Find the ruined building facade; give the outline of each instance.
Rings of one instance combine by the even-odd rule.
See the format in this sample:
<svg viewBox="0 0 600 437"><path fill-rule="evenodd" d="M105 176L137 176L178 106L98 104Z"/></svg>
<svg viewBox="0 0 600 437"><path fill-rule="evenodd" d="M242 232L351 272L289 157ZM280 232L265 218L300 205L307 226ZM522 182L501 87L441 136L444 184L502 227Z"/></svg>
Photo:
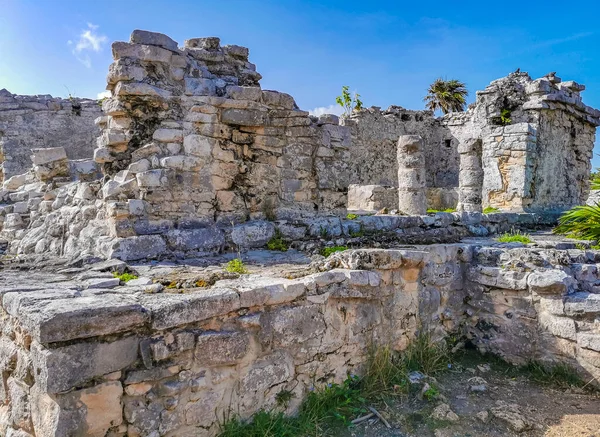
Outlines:
<svg viewBox="0 0 600 437"><path fill-rule="evenodd" d="M533 80L525 73L515 73L489 84L469 111L436 118L429 111L410 111L399 107L362 109L341 120L332 115L314 117L299 109L290 95L261 89L260 77L244 46L221 46L218 38L187 39L182 49L166 35L135 30L129 42L115 42L107 81L111 96L102 102L102 111L92 102L59 101L43 97L23 98L3 91L0 115L0 133L5 171L0 210L1 236L15 253L52 253L57 255L119 257L133 251L150 256L216 253L257 233L251 223L258 221L259 235L253 245L263 245L275 229L293 240L317 233L323 216L336 225L331 234L349 234L351 225L334 220L350 210L373 212L384 209L423 215L427 207L477 212L488 206L511 212L556 213L586 201L590 161L600 112L581 103L583 86L551 76ZM403 157L399 137L418 136L419 151L413 158ZM93 161L73 162L90 151L88 136L99 130ZM32 173L13 174L17 167L34 148ZM417 210L400 199L400 193L415 192L420 204ZM74 130L70 141L61 141L64 130ZM65 143L65 153L53 149ZM88 126L93 114L97 126ZM410 168L415 161L421 163L419 169Z"/></svg>

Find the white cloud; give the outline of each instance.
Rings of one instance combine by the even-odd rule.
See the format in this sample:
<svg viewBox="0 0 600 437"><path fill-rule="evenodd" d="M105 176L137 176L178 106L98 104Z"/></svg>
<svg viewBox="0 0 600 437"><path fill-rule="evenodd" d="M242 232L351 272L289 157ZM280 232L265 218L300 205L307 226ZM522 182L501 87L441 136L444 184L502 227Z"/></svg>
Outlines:
<svg viewBox="0 0 600 437"><path fill-rule="evenodd" d="M107 90L102 92L101 92L97 94L97 99L110 98L111 96L111 92Z"/></svg>
<svg viewBox="0 0 600 437"><path fill-rule="evenodd" d="M333 104L326 107L317 107L308 111L310 115L319 116L325 114L331 114L338 115L338 116L342 115L344 111L342 107L338 105L334 104Z"/></svg>
<svg viewBox="0 0 600 437"><path fill-rule="evenodd" d="M75 43L71 40L67 41L67 45L72 46L74 45L72 52L81 63L88 68L91 68L91 58L89 54L91 52L100 52L108 41L108 37L99 33L98 30L99 26L91 23L87 23L87 29L83 29L79 36L79 40Z"/></svg>

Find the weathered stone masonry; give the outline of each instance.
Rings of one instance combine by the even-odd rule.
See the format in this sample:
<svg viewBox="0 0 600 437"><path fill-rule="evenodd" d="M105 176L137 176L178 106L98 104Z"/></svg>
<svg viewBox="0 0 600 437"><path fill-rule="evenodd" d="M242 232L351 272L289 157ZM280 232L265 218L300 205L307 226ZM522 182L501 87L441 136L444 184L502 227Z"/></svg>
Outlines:
<svg viewBox="0 0 600 437"><path fill-rule="evenodd" d="M211 288L186 289L186 294L147 293L157 287L136 285L106 289L85 289L85 279L94 279L94 270L78 278L51 276L55 283L51 290L24 279L22 287L1 288L0 433L9 436L214 436L222 415L237 414L246 419L261 408L276 407L276 394L287 389L295 394L286 412L295 412L305 393L317 384L343 380L348 373L360 373L369 344L384 344L402 351L418 330L427 330L440 339L449 333L465 335L478 349L495 353L516 364L532 360L568 363L596 384L600 375L600 335L594 320L600 313L598 294L598 253L573 250L487 247L459 244L430 246L422 250L396 250L360 249L335 255L322 263L323 272L294 280L251 276L219 281Z"/></svg>
<svg viewBox="0 0 600 437"><path fill-rule="evenodd" d="M32 149L43 148L64 147L70 160L91 158L100 132L94 121L102 112L97 100L81 99L62 99L49 96L17 96L2 88L0 92L0 181L25 172L31 167L30 155Z"/></svg>

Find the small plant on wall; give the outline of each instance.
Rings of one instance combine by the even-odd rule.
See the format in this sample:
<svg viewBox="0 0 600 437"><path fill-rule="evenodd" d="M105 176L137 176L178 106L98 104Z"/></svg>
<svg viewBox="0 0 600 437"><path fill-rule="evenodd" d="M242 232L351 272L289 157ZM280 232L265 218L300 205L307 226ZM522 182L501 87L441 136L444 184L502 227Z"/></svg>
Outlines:
<svg viewBox="0 0 600 437"><path fill-rule="evenodd" d="M510 117L511 117L511 112L508 108L503 108L499 116L493 117L492 121L494 124L503 126L511 124L512 121Z"/></svg>
<svg viewBox="0 0 600 437"><path fill-rule="evenodd" d="M347 116L351 114L355 111L362 109L363 105L360 99L360 95L355 92L353 96L349 91L349 86L342 86L342 94L336 98L336 103L341 106L344 110L343 115Z"/></svg>

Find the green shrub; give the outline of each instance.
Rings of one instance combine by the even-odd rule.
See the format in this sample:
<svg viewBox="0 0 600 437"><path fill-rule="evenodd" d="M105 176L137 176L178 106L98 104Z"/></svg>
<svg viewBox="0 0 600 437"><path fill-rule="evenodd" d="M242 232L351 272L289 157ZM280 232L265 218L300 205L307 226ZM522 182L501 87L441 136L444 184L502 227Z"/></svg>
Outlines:
<svg viewBox="0 0 600 437"><path fill-rule="evenodd" d="M288 246L287 245L283 240L282 236L279 230L276 230L275 234L267 244L267 246L269 250L280 251L284 252L288 250Z"/></svg>
<svg viewBox="0 0 600 437"><path fill-rule="evenodd" d="M499 209L494 207L489 206L485 208L484 208L482 212L485 214L490 214L500 212L500 210Z"/></svg>
<svg viewBox="0 0 600 437"><path fill-rule="evenodd" d="M454 208L448 208L446 209L441 210L435 209L427 209L427 214L435 214L439 212L450 213L456 212L456 209Z"/></svg>
<svg viewBox="0 0 600 437"><path fill-rule="evenodd" d="M125 282L125 283L131 280L138 279L138 276L126 272L121 274L114 272L113 275L114 277L119 279L121 282Z"/></svg>
<svg viewBox="0 0 600 437"><path fill-rule="evenodd" d="M586 205L575 207L565 213L560 217L558 226L554 228L553 232L557 234L567 235L571 237L589 240L600 240L600 205Z"/></svg>
<svg viewBox="0 0 600 437"><path fill-rule="evenodd" d="M514 231L502 234L495 239L499 242L508 243L517 242L526 244L531 243L532 240L528 234L522 233L519 231Z"/></svg>
<svg viewBox="0 0 600 437"><path fill-rule="evenodd" d="M349 91L349 86L342 86L342 94L336 98L336 103L343 108L345 116L349 116L356 110L361 110L363 104L358 93L354 93L353 96Z"/></svg>
<svg viewBox="0 0 600 437"><path fill-rule="evenodd" d="M332 247L326 247L321 250L321 255L325 257L327 257L336 252L344 251L348 249L348 247L346 246L334 246Z"/></svg>
<svg viewBox="0 0 600 437"><path fill-rule="evenodd" d="M236 258L231 260L227 263L227 264L225 268L226 271L233 273L244 274L248 273L248 270L241 259L240 258Z"/></svg>
<svg viewBox="0 0 600 437"><path fill-rule="evenodd" d="M351 220L355 220L360 216L356 215L358 214L348 213L346 217L347 219Z"/></svg>

